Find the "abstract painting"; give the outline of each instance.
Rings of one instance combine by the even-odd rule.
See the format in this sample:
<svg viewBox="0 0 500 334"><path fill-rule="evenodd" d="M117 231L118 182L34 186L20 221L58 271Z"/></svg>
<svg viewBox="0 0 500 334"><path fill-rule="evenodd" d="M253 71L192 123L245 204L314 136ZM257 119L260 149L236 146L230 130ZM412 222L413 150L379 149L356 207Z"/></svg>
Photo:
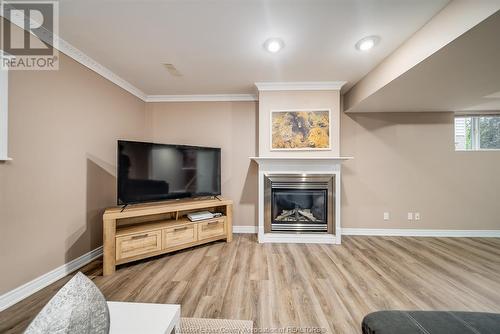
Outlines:
<svg viewBox="0 0 500 334"><path fill-rule="evenodd" d="M271 111L271 150L326 150L330 149L330 110L294 110L292 111Z"/></svg>

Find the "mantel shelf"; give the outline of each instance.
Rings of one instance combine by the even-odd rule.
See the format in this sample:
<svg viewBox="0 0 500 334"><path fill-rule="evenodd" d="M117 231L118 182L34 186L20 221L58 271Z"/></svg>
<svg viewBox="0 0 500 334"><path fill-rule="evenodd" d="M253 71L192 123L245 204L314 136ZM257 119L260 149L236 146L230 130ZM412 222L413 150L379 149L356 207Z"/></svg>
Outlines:
<svg viewBox="0 0 500 334"><path fill-rule="evenodd" d="M349 157L249 157L250 159L255 161L259 164L269 162L274 163L285 162L290 163L297 162L295 163L306 162L326 162L330 161L331 162L338 163L354 159L354 157L347 156Z"/></svg>

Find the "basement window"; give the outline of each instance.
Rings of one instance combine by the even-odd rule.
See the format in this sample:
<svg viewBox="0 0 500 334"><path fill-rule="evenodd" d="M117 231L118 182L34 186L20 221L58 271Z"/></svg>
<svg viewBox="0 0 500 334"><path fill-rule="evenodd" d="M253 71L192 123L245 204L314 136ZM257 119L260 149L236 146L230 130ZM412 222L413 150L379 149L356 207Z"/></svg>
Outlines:
<svg viewBox="0 0 500 334"><path fill-rule="evenodd" d="M500 114L498 115L485 115L463 116L455 116L455 151L469 151L492 150L500 150Z"/></svg>

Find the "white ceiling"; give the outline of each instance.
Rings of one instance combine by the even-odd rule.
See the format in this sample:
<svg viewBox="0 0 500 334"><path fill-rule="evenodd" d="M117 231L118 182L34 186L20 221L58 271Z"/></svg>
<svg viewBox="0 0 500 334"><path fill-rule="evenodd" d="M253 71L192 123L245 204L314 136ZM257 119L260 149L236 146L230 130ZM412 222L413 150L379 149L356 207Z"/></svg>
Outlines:
<svg viewBox="0 0 500 334"><path fill-rule="evenodd" d="M352 112L408 112L431 111L496 111L500 110L500 43L498 43L500 31L500 10L486 19L423 61L389 83L347 111Z"/></svg>
<svg viewBox="0 0 500 334"><path fill-rule="evenodd" d="M101 0L60 0L60 36L115 73L149 95L188 94L238 94L255 92L254 82L273 81L347 81L346 90L353 85L447 4L449 0L258 0ZM356 51L353 44L367 35L380 35L382 40L376 48L367 53ZM287 45L279 54L270 54L263 50L262 45L268 37L281 37ZM172 76L161 63L173 63L182 76Z"/></svg>

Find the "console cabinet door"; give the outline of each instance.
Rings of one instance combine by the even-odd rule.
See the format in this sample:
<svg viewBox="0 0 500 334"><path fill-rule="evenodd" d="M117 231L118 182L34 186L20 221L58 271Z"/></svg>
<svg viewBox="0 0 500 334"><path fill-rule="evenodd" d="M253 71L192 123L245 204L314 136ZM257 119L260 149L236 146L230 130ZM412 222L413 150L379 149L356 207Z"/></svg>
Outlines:
<svg viewBox="0 0 500 334"><path fill-rule="evenodd" d="M151 231L122 236L116 238L116 260L118 261L127 258L129 258L148 253L162 250L161 243L161 230L157 230L155 231Z"/></svg>
<svg viewBox="0 0 500 334"><path fill-rule="evenodd" d="M197 230L196 225L190 225L186 226L182 226L173 228L163 229L163 249L166 249L185 244L188 244L197 241Z"/></svg>
<svg viewBox="0 0 500 334"><path fill-rule="evenodd" d="M225 219L221 218L216 220L206 222L202 222L198 224L198 239L201 240L223 235L226 233L225 226Z"/></svg>

